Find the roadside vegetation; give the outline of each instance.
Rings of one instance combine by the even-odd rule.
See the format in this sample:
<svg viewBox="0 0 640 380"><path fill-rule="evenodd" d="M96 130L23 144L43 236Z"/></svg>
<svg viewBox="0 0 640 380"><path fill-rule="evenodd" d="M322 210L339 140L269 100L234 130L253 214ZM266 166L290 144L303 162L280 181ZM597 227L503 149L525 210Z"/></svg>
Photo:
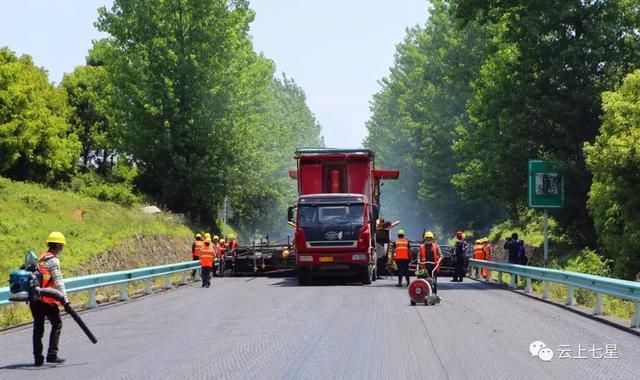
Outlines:
<svg viewBox="0 0 640 380"><path fill-rule="evenodd" d="M384 188L386 219L401 219L403 228L418 234L426 227L448 237L461 228L474 236L490 235L494 241L518 232L535 249L541 246L541 211L535 212L527 209L527 163L529 159L551 160L561 163L565 186L564 208L550 210L552 257L562 266L585 250L594 250L606 259L607 274L633 280L640 271L640 254L636 247L640 234L638 157L640 125L640 12L633 2L618 0L599 2L554 1L482 2L467 0L432 0L428 19L424 24L408 30L405 40L397 46L395 63L381 83L381 90L373 96L366 145L378 153L378 162L386 167L401 169L400 180Z"/></svg>

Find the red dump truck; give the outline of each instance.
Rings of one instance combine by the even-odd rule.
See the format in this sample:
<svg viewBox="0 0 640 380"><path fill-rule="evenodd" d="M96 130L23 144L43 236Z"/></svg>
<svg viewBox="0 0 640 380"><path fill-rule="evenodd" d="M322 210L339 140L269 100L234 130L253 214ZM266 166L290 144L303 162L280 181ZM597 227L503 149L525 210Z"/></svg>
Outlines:
<svg viewBox="0 0 640 380"><path fill-rule="evenodd" d="M365 149L322 149L298 149L296 153L297 169L290 172L290 176L297 180L299 197L296 206L289 208L288 216L289 222L295 229L294 240L297 276L300 285L307 285L313 277L324 275L334 275L357 276L358 280L365 284L369 284L377 279L377 272L375 248L376 240L376 223L380 210L380 182L384 179L398 179L399 171L375 169L373 152Z"/></svg>

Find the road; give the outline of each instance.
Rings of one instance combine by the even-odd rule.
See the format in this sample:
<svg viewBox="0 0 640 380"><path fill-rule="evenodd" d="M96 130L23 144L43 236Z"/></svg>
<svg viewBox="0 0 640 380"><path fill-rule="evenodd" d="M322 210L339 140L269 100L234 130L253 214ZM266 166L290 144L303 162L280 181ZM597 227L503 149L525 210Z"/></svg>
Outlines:
<svg viewBox="0 0 640 380"><path fill-rule="evenodd" d="M391 378L478 379L639 379L640 337L529 297L468 279L463 283L451 283L444 277L440 284L440 294L444 299L439 306L410 306L406 290L393 287L393 280L380 280L370 286L323 284L299 288L293 278L215 278L209 290L193 285L83 312L83 318L100 341L93 346L71 319L65 319L61 343L61 355L68 361L62 366L47 365L40 368L31 367L31 329L27 328L0 333L0 379L257 379L387 379ZM546 362L529 354L529 345L539 339L555 352L555 358ZM592 358L603 355L606 344L612 345L609 354L618 358ZM559 354L586 358L559 358Z"/></svg>

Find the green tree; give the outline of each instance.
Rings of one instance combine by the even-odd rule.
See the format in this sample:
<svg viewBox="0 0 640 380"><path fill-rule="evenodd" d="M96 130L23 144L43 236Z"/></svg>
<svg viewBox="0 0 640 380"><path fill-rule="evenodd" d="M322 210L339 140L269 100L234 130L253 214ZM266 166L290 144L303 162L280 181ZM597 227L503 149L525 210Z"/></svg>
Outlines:
<svg viewBox="0 0 640 380"><path fill-rule="evenodd" d="M70 112L64 91L56 88L48 81L46 71L35 66L31 58L26 55L19 57L7 48L1 48L0 53L0 175L14 179L52 183L61 179L67 179L74 172L80 148L77 137L70 129L68 120Z"/></svg>
<svg viewBox="0 0 640 380"><path fill-rule="evenodd" d="M69 104L73 110L70 121L74 132L79 138L82 145L81 165L85 172L91 168L96 168L98 172L104 175L113 165L115 150L117 146L117 135L115 129L115 118L113 114L113 99L114 88L110 81L108 74L104 65L104 61L100 59L101 49L105 49L106 41L102 40L97 42L87 58L87 65L77 67L73 73L65 74L61 84L67 94Z"/></svg>
<svg viewBox="0 0 640 380"><path fill-rule="evenodd" d="M593 181L589 195L588 207L593 216L600 241L603 245L608 256L614 259L616 274L632 279L640 270L640 256L637 249L637 243L640 238L640 217L637 211L640 207L640 174L637 169L640 165L640 69L627 76L623 83L616 91L606 92L602 94L603 122L599 135L593 144L587 143L584 148L589 167L593 173Z"/></svg>
<svg viewBox="0 0 640 380"><path fill-rule="evenodd" d="M214 219L216 206L221 203L230 178L235 175L233 162L243 159L237 155L240 144L233 140L243 127L237 123L234 101L242 101L234 95L242 92L242 88L253 85L252 81L241 81L253 53L248 35L248 26L253 16L246 1L210 1L180 0L132 1L116 0L110 10L101 7L97 27L110 34L109 40L114 48L107 58L107 68L118 90L115 98L125 151L133 155L140 170L139 186L175 211L186 212L210 222Z"/></svg>
<svg viewBox="0 0 640 380"><path fill-rule="evenodd" d="M464 171L455 177L455 184L469 197L491 199L504 202L513 218L526 206L526 167L528 158L554 159L565 163L566 207L553 216L575 237L577 244L595 244L593 224L586 211L586 200L591 181L585 162L582 146L585 141L593 141L598 131L601 112L599 98L602 91L614 88L631 69L640 63L640 37L637 32L640 14L634 1L619 0L605 1L562 1L558 0L477 2L469 0L452 0L453 10L462 25L475 22L492 30L491 39L497 49L484 60L479 77L472 81L473 97L467 105L471 126L460 131L456 148L463 158L461 164Z"/></svg>
<svg viewBox="0 0 640 380"><path fill-rule="evenodd" d="M453 186L450 178L459 171L456 156L451 147L456 136L456 128L461 128L469 124L465 106L472 95L471 82L479 73L479 69L491 45L486 31L473 23L458 31L447 2L434 1L426 27L411 30L402 44L398 45L395 63L389 76L381 82L383 90L374 97L372 106L373 116L368 124L369 134L366 144L377 152L383 165L401 168L401 176L398 183L389 183L384 191L393 195L384 195L386 208L390 206L397 211L393 217L433 229L435 225L447 232L460 228L482 229L499 211L494 205L464 198L462 193Z"/></svg>

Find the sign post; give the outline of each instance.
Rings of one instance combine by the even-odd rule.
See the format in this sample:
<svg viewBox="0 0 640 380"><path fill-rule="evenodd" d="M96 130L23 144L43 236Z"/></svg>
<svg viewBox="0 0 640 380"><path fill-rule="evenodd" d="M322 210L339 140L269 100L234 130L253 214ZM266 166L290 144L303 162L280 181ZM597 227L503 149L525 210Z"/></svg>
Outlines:
<svg viewBox="0 0 640 380"><path fill-rule="evenodd" d="M544 208L544 263L546 267L548 259L548 208L559 208L563 207L564 197L564 178L561 165L559 162L529 159L528 164L528 204L530 208Z"/></svg>

